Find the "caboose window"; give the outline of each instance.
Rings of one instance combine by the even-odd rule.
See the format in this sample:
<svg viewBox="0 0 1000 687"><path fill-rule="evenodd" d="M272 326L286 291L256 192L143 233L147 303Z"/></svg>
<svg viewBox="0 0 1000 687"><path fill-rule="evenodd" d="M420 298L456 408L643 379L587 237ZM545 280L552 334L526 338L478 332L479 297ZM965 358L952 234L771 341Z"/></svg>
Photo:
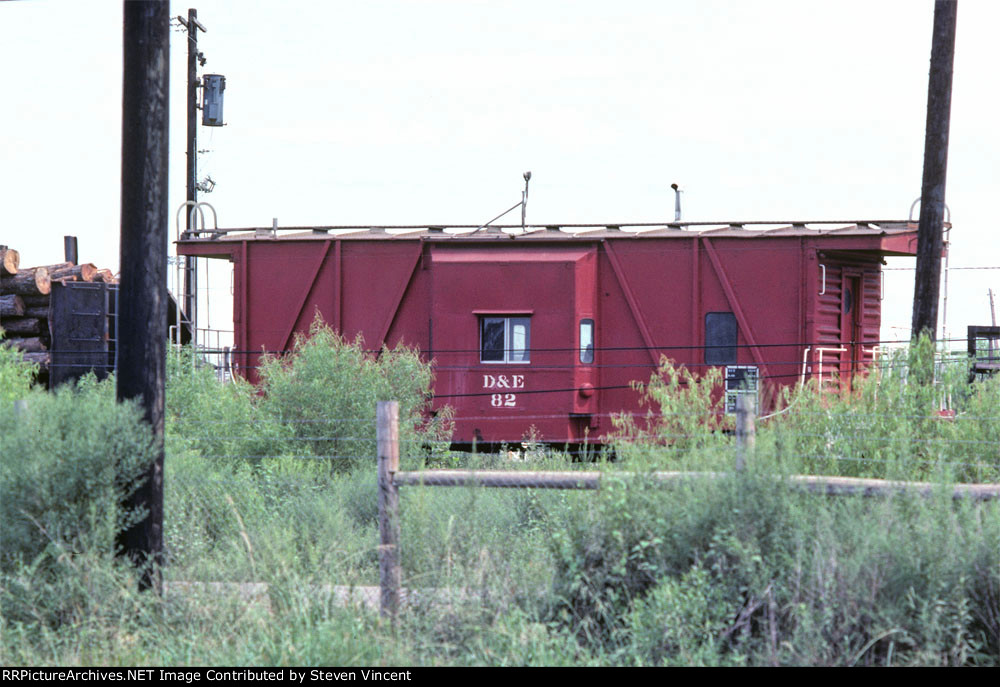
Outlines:
<svg viewBox="0 0 1000 687"><path fill-rule="evenodd" d="M480 322L480 361L484 363L530 363L530 318L522 317L481 317Z"/></svg>
<svg viewBox="0 0 1000 687"><path fill-rule="evenodd" d="M594 338L593 331L594 323L593 319L582 319L580 322L580 362L586 364L590 364L594 362Z"/></svg>
<svg viewBox="0 0 1000 687"><path fill-rule="evenodd" d="M737 348L738 326L734 314L730 312L715 312L705 314L705 343L704 362L708 365L734 365L737 361Z"/></svg>
<svg viewBox="0 0 1000 687"><path fill-rule="evenodd" d="M505 336L505 320L501 318L482 318L480 330L481 346L481 362L504 362Z"/></svg>

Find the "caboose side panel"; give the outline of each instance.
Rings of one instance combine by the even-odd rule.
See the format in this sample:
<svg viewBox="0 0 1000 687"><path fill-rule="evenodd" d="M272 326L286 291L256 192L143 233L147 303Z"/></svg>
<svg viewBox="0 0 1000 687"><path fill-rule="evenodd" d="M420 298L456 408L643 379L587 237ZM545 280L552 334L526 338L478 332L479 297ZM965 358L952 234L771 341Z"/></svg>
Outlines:
<svg viewBox="0 0 1000 687"><path fill-rule="evenodd" d="M670 255L659 242L646 242L645 248L626 242L604 241L598 265L599 302L596 363L600 373L601 415L599 419L600 430L605 433L612 428L608 414L627 409L638 409L638 395L629 385L632 380L647 381L659 358L653 331L660 332L677 324L669 318L666 322L658 310L645 312L642 305L658 292L678 302L684 301L684 296L677 293L677 284L682 280L677 269L669 269L664 261Z"/></svg>
<svg viewBox="0 0 1000 687"><path fill-rule="evenodd" d="M702 311L698 320L704 346L699 353L700 359L692 362L697 370L709 366L738 366L755 371L764 389L793 383L797 377L803 330L801 317L802 285L799 278L801 253L798 241L788 238L773 238L767 241L739 238L706 238L702 238ZM725 329L714 322L735 321L737 333L735 340L725 341ZM719 345L735 342L735 350L729 353ZM721 334L713 335L712 328L722 328Z"/></svg>
<svg viewBox="0 0 1000 687"><path fill-rule="evenodd" d="M377 350L385 343L393 344L401 341L424 348L427 342L427 326L414 311L427 308L418 295L423 288L424 274L420 271L421 245L419 241L343 241L342 282L343 286L341 331L346 339L352 340L360 334L367 349Z"/></svg>
<svg viewBox="0 0 1000 687"><path fill-rule="evenodd" d="M704 237L695 242L666 239L642 241L620 240L606 243L606 260L601 271L604 378L606 393L609 409L636 409L635 393L627 388L630 380L646 381L662 355L699 373L711 367L736 366L755 370L757 377L770 384L790 384L798 377L804 331L801 283L796 279L801 269L801 249L797 239L760 240Z"/></svg>
<svg viewBox="0 0 1000 687"><path fill-rule="evenodd" d="M313 241L248 241L232 253L234 264L234 345L239 352L234 361L256 383L260 352L281 352L291 348L295 334L307 332L317 314L350 341L360 335L368 348L377 349L386 341L393 345L401 341L424 349L428 341L426 310L425 281L418 278L420 242L344 242L322 239Z"/></svg>

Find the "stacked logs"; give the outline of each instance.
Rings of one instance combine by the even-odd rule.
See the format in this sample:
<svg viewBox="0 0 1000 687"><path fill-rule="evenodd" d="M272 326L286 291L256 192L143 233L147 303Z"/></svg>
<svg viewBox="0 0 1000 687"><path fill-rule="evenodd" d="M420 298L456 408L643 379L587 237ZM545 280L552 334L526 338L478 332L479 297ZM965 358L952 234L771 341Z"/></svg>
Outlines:
<svg viewBox="0 0 1000 687"><path fill-rule="evenodd" d="M101 269L90 263L78 264L67 262L52 265L24 268L19 267L19 252L0 245L0 329L5 330L0 345L16 347L21 350L25 359L40 364L43 370L47 369L50 361L51 331L49 322L51 315L50 296L53 283L64 283L73 281L117 283L111 270Z"/></svg>

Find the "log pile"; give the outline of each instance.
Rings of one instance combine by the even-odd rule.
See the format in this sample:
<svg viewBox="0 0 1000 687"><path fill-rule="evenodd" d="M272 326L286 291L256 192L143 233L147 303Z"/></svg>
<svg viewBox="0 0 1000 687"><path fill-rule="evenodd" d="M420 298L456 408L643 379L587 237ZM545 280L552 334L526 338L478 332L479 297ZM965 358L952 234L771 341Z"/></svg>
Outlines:
<svg viewBox="0 0 1000 687"><path fill-rule="evenodd" d="M18 251L0 245L0 329L5 330L0 345L15 347L22 351L24 359L37 363L46 371L50 363L51 331L50 323L51 311L50 297L53 283L63 283L76 281L118 283L110 270L103 270L90 263L74 264L69 262L33 267L20 267L20 257Z"/></svg>

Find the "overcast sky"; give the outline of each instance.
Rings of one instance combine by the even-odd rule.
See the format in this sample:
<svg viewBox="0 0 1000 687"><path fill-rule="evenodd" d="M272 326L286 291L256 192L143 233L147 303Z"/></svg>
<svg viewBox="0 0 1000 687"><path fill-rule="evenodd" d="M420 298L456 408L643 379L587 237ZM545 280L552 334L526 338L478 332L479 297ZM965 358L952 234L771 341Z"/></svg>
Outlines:
<svg viewBox="0 0 1000 687"><path fill-rule="evenodd" d="M199 19L209 30L198 39L208 61L202 72L226 75L225 128L199 128L199 178L210 175L218 185L204 199L216 206L221 227L269 226L275 216L281 225L479 224L519 201L524 170L532 170L528 223L653 222L673 220L673 181L683 188L684 220L700 221L905 219L920 190L933 5L931 0L842 0L836 3L767 0L491 2L469 0L332 2L306 1L196 0ZM0 242L20 250L24 266L60 262L64 234L79 236L81 259L117 270L120 182L122 5L117 1L25 0L0 3L0 137ZM947 195L953 218L948 333L963 337L966 324L990 324L988 289L1000 290L1000 246L995 207L1000 186L1000 135L997 128L1000 1L963 0L959 4ZM181 31L171 34L170 231L184 194L186 39ZM887 272L883 338L908 338L913 270ZM213 327L226 315L229 274L213 262ZM186 15L189 4L173 2L170 13ZM911 260L890 260L890 268L914 267Z"/></svg>

